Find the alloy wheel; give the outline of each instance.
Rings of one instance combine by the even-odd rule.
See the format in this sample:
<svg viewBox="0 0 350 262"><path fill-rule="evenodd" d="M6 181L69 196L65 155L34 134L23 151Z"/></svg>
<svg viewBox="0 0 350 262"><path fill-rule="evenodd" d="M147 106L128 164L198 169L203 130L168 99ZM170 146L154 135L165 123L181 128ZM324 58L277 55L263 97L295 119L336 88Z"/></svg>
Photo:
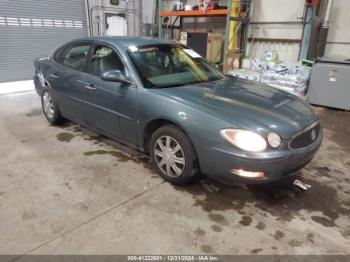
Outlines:
<svg viewBox="0 0 350 262"><path fill-rule="evenodd" d="M178 142L173 138L169 136L160 136L156 141L154 148L154 155L156 163L162 172L166 175L170 177L177 177L181 176L182 172L184 171L185 165L185 156L183 150Z"/></svg>
<svg viewBox="0 0 350 262"><path fill-rule="evenodd" d="M45 92L43 96L43 108L46 115L49 119L52 119L54 115L54 106L51 95L49 92Z"/></svg>

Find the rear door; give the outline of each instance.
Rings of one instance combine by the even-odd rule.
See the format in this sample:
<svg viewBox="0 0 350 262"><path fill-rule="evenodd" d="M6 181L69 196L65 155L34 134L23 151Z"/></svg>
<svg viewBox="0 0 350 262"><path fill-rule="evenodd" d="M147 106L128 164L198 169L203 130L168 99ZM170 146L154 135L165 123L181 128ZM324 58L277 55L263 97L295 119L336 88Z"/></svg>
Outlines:
<svg viewBox="0 0 350 262"><path fill-rule="evenodd" d="M101 74L110 70L119 70L127 76L129 76L129 72L119 54L113 47L103 44L95 44L91 54L87 68L87 73L84 78L84 82L91 87L87 89L88 107L86 114L87 120L89 124L109 134L122 139L133 144L136 136L135 124L136 95L137 87L118 82L111 82L105 81L100 78Z"/></svg>
<svg viewBox="0 0 350 262"><path fill-rule="evenodd" d="M48 74L47 79L54 91L54 94L58 102L60 110L63 115L78 122L83 122L85 117L86 104L87 100L86 91L86 85L83 80L84 75L83 71L85 70L88 56L91 46L91 42L79 42L66 46L64 50L60 50L53 56L53 65Z"/></svg>

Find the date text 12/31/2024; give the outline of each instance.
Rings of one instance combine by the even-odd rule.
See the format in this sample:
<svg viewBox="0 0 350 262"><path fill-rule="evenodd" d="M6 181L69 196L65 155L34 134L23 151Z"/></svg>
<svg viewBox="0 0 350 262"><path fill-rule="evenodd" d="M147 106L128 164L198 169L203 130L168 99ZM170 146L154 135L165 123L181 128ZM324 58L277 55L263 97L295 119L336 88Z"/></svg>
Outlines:
<svg viewBox="0 0 350 262"><path fill-rule="evenodd" d="M205 255L198 255L196 256L192 255L188 256L180 255L169 255L163 256L159 255L151 256L153 255L149 255L145 256L129 256L127 257L127 261L219 261L219 259L217 256Z"/></svg>

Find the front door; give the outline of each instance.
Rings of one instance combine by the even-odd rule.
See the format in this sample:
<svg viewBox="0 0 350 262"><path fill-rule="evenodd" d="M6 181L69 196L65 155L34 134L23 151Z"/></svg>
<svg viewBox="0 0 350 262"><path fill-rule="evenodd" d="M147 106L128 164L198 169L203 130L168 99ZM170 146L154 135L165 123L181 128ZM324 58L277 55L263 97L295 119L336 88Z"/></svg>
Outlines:
<svg viewBox="0 0 350 262"><path fill-rule="evenodd" d="M109 46L97 44L92 51L88 66L87 73L84 77L83 80L88 87L86 88L88 100L88 108L86 112L86 121L91 125L109 134L127 141L133 143L136 136L135 123L134 114L135 116L135 110L136 87L119 82L111 82L105 81L100 78L101 74L110 70L119 70L125 74L127 70L119 55Z"/></svg>

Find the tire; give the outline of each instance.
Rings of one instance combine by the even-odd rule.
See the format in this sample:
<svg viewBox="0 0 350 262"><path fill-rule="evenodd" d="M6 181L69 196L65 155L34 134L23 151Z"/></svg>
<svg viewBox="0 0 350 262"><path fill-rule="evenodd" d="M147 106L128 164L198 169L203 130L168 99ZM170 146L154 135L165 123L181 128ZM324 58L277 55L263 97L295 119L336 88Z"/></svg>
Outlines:
<svg viewBox="0 0 350 262"><path fill-rule="evenodd" d="M173 125L168 125L161 127L154 132L151 138L149 151L152 163L158 174L166 181L176 185L180 185L189 183L197 172L197 157L191 141L179 128Z"/></svg>
<svg viewBox="0 0 350 262"><path fill-rule="evenodd" d="M45 90L42 93L41 99L42 109L44 114L46 118L51 124L55 125L59 124L63 122L63 118L60 113L57 103L52 95L51 91Z"/></svg>

